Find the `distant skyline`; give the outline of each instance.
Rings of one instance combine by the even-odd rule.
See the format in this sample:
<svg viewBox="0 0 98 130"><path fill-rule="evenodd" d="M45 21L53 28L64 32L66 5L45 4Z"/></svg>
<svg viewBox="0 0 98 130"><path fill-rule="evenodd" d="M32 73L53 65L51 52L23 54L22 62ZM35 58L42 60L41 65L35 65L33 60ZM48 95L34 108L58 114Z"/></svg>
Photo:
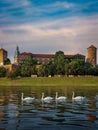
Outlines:
<svg viewBox="0 0 98 130"><path fill-rule="evenodd" d="M75 54L79 53L84 55L87 56L87 48L91 45L93 44L97 49L98 47L98 0L93 0L95 1L89 0L41 0L18 0L20 1L14 0L3 0L1 1L0 2L0 47L2 47L8 51L8 56L11 60L13 63L13 59L15 51L17 45L19 46L20 52L26 52L48 54L53 54L58 51L60 50L64 52L66 54ZM97 60L98 58L98 50L97 52ZM98 59L97 62L98 64Z"/></svg>

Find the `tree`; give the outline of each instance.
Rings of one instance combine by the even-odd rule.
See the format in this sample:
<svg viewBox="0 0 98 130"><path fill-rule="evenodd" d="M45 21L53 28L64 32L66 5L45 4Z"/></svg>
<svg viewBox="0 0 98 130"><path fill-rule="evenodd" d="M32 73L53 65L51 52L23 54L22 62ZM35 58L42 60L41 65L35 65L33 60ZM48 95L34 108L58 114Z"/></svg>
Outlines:
<svg viewBox="0 0 98 130"><path fill-rule="evenodd" d="M68 77L69 73L69 62L65 62L65 66L64 67L65 71L65 75L67 75Z"/></svg>
<svg viewBox="0 0 98 130"><path fill-rule="evenodd" d="M4 67L0 67L0 77L5 77L6 75L6 69Z"/></svg>
<svg viewBox="0 0 98 130"><path fill-rule="evenodd" d="M26 65L22 66L21 67L21 76L26 77L27 77L31 76L32 72L29 66L24 66Z"/></svg>
<svg viewBox="0 0 98 130"><path fill-rule="evenodd" d="M21 65L21 71L20 69L21 75L21 76L26 77L31 76L31 74L35 74L36 72L35 68L36 62L36 61L31 58L27 58L29 59L25 59Z"/></svg>
<svg viewBox="0 0 98 130"><path fill-rule="evenodd" d="M94 69L94 75L97 76L98 76L98 66L95 66Z"/></svg>
<svg viewBox="0 0 98 130"><path fill-rule="evenodd" d="M56 69L56 74L58 74L63 75L65 73L64 70L65 59L64 52L60 51L59 51L57 52L56 53L54 58L54 62Z"/></svg>
<svg viewBox="0 0 98 130"><path fill-rule="evenodd" d="M8 57L5 61L4 59L4 65L11 64L11 62L9 58Z"/></svg>
<svg viewBox="0 0 98 130"><path fill-rule="evenodd" d="M85 65L85 75L91 75L93 71L93 66L90 62L86 62Z"/></svg>
<svg viewBox="0 0 98 130"><path fill-rule="evenodd" d="M27 58L29 59L24 59L22 64L20 65L23 65L31 67L36 65L37 63L38 62L34 60L31 58Z"/></svg>
<svg viewBox="0 0 98 130"><path fill-rule="evenodd" d="M85 62L80 60L76 61L78 60L73 60L73 61L69 63L69 74L74 75L84 75L85 73Z"/></svg>
<svg viewBox="0 0 98 130"><path fill-rule="evenodd" d="M54 63L53 62L49 62L47 66L48 66L49 75L54 76L56 73L56 69L54 68L56 68Z"/></svg>
<svg viewBox="0 0 98 130"><path fill-rule="evenodd" d="M46 77L45 76L47 77L49 74L49 70L48 65L44 64L43 64L39 67L38 72L38 76Z"/></svg>

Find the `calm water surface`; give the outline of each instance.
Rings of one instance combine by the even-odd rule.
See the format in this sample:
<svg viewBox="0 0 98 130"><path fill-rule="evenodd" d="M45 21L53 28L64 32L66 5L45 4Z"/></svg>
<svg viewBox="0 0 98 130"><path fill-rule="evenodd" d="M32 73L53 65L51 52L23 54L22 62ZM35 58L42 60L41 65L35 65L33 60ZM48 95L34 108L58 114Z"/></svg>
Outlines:
<svg viewBox="0 0 98 130"><path fill-rule="evenodd" d="M73 130L71 129L80 130L98 130L98 100L97 93L98 95L98 90L93 89L89 90L85 89L78 89L66 87L49 87L45 86L47 87L1 87L0 90L0 130L49 130ZM54 102L46 103L42 102L41 100L42 92L44 92L46 97L47 96L52 96L54 99L55 97L56 90L58 92L59 96L67 96L67 98L66 102L58 103L60 102L55 102L55 100L52 101ZM73 102L72 99L72 91L75 91L75 95L77 96L79 95L84 96L88 99L87 100L83 102ZM31 103L22 102L21 99L21 95L22 91L24 93L24 97L26 97L30 96L35 97L35 101Z"/></svg>

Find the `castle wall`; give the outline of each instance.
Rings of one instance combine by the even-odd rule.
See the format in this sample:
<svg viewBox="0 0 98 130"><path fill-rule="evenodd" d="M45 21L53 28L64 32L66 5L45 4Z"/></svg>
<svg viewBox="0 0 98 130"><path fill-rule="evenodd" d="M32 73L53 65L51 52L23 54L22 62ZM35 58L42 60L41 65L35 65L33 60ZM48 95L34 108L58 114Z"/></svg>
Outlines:
<svg viewBox="0 0 98 130"><path fill-rule="evenodd" d="M3 65L5 60L7 59L7 51L1 48L0 51L0 65Z"/></svg>

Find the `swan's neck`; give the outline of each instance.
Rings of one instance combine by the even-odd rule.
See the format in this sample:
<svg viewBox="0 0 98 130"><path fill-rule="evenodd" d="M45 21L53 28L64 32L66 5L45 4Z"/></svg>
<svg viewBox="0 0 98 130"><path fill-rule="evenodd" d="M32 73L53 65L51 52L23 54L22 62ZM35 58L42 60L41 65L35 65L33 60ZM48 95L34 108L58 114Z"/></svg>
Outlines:
<svg viewBox="0 0 98 130"><path fill-rule="evenodd" d="M22 101L23 99L23 94L22 92L21 99Z"/></svg>
<svg viewBox="0 0 98 130"><path fill-rule="evenodd" d="M73 99L74 99L75 93L73 91L72 98Z"/></svg>
<svg viewBox="0 0 98 130"><path fill-rule="evenodd" d="M44 93L42 93L42 101L44 98Z"/></svg>
<svg viewBox="0 0 98 130"><path fill-rule="evenodd" d="M57 100L58 94L56 91L56 95L55 99Z"/></svg>

